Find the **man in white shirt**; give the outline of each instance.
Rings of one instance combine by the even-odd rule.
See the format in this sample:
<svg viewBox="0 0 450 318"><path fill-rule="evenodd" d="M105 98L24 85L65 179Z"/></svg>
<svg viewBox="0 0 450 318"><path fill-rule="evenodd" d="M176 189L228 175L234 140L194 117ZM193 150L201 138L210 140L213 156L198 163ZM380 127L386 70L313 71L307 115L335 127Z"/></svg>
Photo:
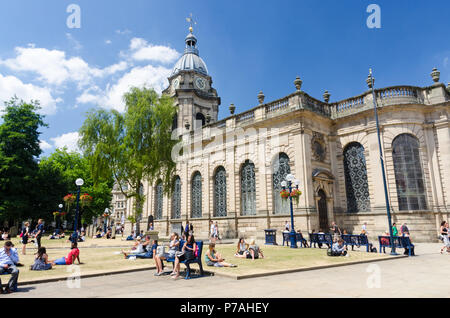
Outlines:
<svg viewBox="0 0 450 318"><path fill-rule="evenodd" d="M1 279L0 282L0 293L9 293L17 291L17 283L19 272L16 266L17 263L19 263L19 258L16 249L12 248L14 246L10 240L4 243L4 248L0 249L0 274L11 274L11 277L8 283L8 285L5 289L5 292L1 287Z"/></svg>

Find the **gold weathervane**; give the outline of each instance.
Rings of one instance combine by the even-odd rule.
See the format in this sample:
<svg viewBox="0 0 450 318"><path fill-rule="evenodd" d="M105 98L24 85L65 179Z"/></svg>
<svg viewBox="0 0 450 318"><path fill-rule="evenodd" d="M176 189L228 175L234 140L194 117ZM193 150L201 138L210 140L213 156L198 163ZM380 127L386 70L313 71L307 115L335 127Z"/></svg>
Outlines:
<svg viewBox="0 0 450 318"><path fill-rule="evenodd" d="M190 16L186 18L186 20L190 25L189 30L192 34L193 32L193 25L196 25L197 23L193 18L192 12L191 14L190 12Z"/></svg>

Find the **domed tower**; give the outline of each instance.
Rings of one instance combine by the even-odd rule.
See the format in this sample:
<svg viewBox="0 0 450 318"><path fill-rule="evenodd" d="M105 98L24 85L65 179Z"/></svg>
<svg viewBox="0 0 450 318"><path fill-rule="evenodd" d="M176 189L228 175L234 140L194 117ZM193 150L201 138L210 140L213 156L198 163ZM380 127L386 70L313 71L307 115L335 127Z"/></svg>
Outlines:
<svg viewBox="0 0 450 318"><path fill-rule="evenodd" d="M186 44L183 56L178 60L173 69L169 78L168 78L170 85L163 93L175 97L175 102L178 109L176 117L174 120L174 128L181 128L180 133L186 132L188 126L190 130L197 129L206 124L217 121L218 115L218 107L220 104L220 97L218 97L217 91L212 86L212 78L210 77L205 63L199 55L197 44L197 39L193 33L192 25L185 39Z"/></svg>

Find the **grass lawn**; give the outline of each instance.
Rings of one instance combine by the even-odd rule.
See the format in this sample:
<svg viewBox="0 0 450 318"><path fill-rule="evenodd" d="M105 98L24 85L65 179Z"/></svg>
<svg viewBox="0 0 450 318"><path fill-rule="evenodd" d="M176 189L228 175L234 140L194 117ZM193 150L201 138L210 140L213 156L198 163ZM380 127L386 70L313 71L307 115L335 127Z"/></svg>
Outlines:
<svg viewBox="0 0 450 318"><path fill-rule="evenodd" d="M253 260L234 257L235 249L235 244L217 244L216 248L224 257L226 262L239 265L235 268L220 268L205 266L204 255L209 245L205 244L202 259L205 270L219 274L223 274L233 277L270 273L285 270L303 269L307 268L337 264L351 263L361 261L384 259L391 257L387 254L371 253L350 250L349 257L330 257L326 255L326 248L304 248L292 249L288 247L265 245L261 245L265 258ZM93 239L79 244L81 260L83 264L79 267L82 275L105 273L124 270L154 267L153 259L147 259L125 260L122 254L117 254L122 248L115 248L110 245L118 245L131 247L133 243L119 240ZM66 278L73 275L68 266L56 266L52 269L47 271L30 271L29 266L33 263L35 250L34 244L30 244L26 255L21 255L21 245L15 238L14 242L19 251L20 262L26 266L20 268L19 282L31 281L54 278ZM47 251L50 261L68 255L70 243L60 240L49 240L43 237L41 246L50 247ZM3 276L3 284L7 281L7 276ZM100 247L88 247L96 244ZM194 263L192 268L199 268ZM150 275L147 271L142 275ZM167 268L172 268L169 264ZM181 269L184 270L184 264Z"/></svg>
<svg viewBox="0 0 450 318"><path fill-rule="evenodd" d="M116 254L122 248L101 247L103 248L84 248L80 245L80 259L82 263L80 266L80 275L84 275L132 269L147 268L155 265L153 259L146 259L126 260L122 254ZM21 255L19 250L19 258L21 263L25 265L24 267L19 267L20 272L19 277L19 282L31 281L43 279L58 278L66 278L72 275L73 272L69 270L71 266L54 266L51 270L43 271L32 271L28 268L34 261L34 255L35 249L30 248L27 252L27 255ZM49 260L54 260L61 257L66 257L69 252L70 243L65 243L65 248L57 248L48 249ZM6 283L9 276L2 276L2 282ZM42 246L48 247L43 244Z"/></svg>
<svg viewBox="0 0 450 318"><path fill-rule="evenodd" d="M236 249L235 244L231 245L216 245L216 250L221 253L226 262L238 265L234 268L225 267L221 268L206 266L203 261L204 269L216 273L223 273L232 276L259 274L283 270L288 270L328 265L389 258L389 254L370 253L359 251L351 251L350 246L349 257L329 257L326 253L326 248L302 248L292 249L288 247L267 245L260 246L264 254L264 259L257 259L253 260L234 257ZM205 245L203 256L206 251L207 245Z"/></svg>

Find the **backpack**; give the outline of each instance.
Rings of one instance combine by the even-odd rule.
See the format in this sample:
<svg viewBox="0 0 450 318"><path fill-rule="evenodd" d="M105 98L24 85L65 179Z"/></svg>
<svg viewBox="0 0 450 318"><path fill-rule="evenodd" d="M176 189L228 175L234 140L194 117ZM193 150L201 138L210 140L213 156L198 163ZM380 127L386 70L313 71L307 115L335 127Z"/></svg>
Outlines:
<svg viewBox="0 0 450 318"><path fill-rule="evenodd" d="M195 257L199 257L198 256L199 249L197 243L196 245L195 254L194 252Z"/></svg>

